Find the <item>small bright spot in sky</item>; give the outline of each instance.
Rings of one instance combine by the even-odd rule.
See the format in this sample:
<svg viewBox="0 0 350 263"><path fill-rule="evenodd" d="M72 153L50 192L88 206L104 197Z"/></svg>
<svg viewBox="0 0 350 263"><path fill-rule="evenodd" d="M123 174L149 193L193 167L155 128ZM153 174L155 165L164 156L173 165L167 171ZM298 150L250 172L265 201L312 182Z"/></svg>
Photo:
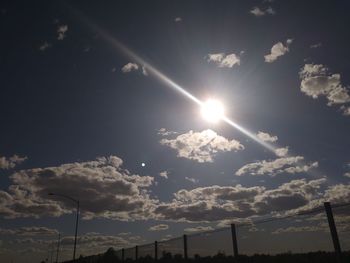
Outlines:
<svg viewBox="0 0 350 263"><path fill-rule="evenodd" d="M143 161L141 164L142 167L145 167L146 165Z"/></svg>
<svg viewBox="0 0 350 263"><path fill-rule="evenodd" d="M224 109L223 105L220 101L213 99L207 99L209 100L205 101L201 107L201 113L203 118L208 121L214 123L218 122L224 115Z"/></svg>

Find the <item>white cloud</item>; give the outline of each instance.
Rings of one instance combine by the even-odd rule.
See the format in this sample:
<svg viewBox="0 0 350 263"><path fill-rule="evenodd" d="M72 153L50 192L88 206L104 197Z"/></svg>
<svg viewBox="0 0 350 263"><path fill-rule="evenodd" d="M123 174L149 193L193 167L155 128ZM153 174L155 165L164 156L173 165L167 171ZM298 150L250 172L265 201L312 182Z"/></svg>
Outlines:
<svg viewBox="0 0 350 263"><path fill-rule="evenodd" d="M350 172L348 172L344 173L345 178L346 177L349 177L350 179Z"/></svg>
<svg viewBox="0 0 350 263"><path fill-rule="evenodd" d="M292 42L294 40L290 39L287 39L286 44L285 46L282 42L275 43L272 48L270 54L264 56L265 60L265 62L271 63L275 61L278 57L282 56L288 52L289 52L289 46Z"/></svg>
<svg viewBox="0 0 350 263"><path fill-rule="evenodd" d="M278 139L278 137L265 132L260 131L257 133L257 137L263 141L268 142L276 142Z"/></svg>
<svg viewBox="0 0 350 263"><path fill-rule="evenodd" d="M293 156L289 157L284 157L275 159L271 161L266 161L266 160L250 163L245 165L238 170L234 173L238 176L247 175L245 174L256 175L266 175L275 176L282 173L288 173L292 174L297 173L308 172L310 169L318 167L318 162L308 163L310 164L304 164L304 157L300 156Z"/></svg>
<svg viewBox="0 0 350 263"><path fill-rule="evenodd" d="M39 46L39 49L40 51L44 51L52 46L51 44L45 41L42 45Z"/></svg>
<svg viewBox="0 0 350 263"><path fill-rule="evenodd" d="M196 183L198 183L198 180L194 178L189 177L185 177L185 180L189 181L195 184Z"/></svg>
<svg viewBox="0 0 350 263"><path fill-rule="evenodd" d="M27 157L21 157L17 155L13 155L12 157L0 157L0 169L10 169L14 168L18 165L27 160Z"/></svg>
<svg viewBox="0 0 350 263"><path fill-rule="evenodd" d="M168 175L169 175L168 171L163 171L159 173L159 176L164 177L162 178L168 179Z"/></svg>
<svg viewBox="0 0 350 263"><path fill-rule="evenodd" d="M176 156L196 161L201 163L206 162L213 162L213 158L215 157L218 152L222 152L243 150L244 146L240 142L236 140L229 140L219 135L215 132L209 129L201 132L193 132L191 129L189 132L179 135L174 139L162 139L160 143L178 151Z"/></svg>
<svg viewBox="0 0 350 263"><path fill-rule="evenodd" d="M284 147L282 148L278 148L275 150L275 154L279 157L285 157L288 153L289 149L288 147Z"/></svg>
<svg viewBox="0 0 350 263"><path fill-rule="evenodd" d="M186 228L185 227L184 232L191 233L203 232L210 231L214 230L214 228L210 226L198 226L196 227Z"/></svg>
<svg viewBox="0 0 350 263"><path fill-rule="evenodd" d="M216 63L218 67L224 67L231 68L235 65L240 65L240 57L234 53L226 55L223 53L218 53L214 54L208 54L208 58L207 61Z"/></svg>
<svg viewBox="0 0 350 263"><path fill-rule="evenodd" d="M121 69L123 73L129 73L129 72L138 70L139 68L138 64L129 62L130 63L128 63L121 68L123 69Z"/></svg>
<svg viewBox="0 0 350 263"><path fill-rule="evenodd" d="M182 18L181 17L177 17L173 20L176 22L181 22L182 20Z"/></svg>
<svg viewBox="0 0 350 263"><path fill-rule="evenodd" d="M147 189L153 183L153 177L135 175L122 168L122 160L114 155L109 157L101 157L94 161L64 164L54 167L28 169L17 172L10 176L12 182L9 187L8 192L0 191L0 215L7 218L26 217L58 216L75 211L75 204L67 199L51 196L47 196L49 192L57 193L73 197L80 200L82 215L85 219L95 218L96 217L123 220L128 220L141 219L150 216L156 201L150 198Z"/></svg>
<svg viewBox="0 0 350 263"><path fill-rule="evenodd" d="M148 231L163 231L169 229L169 226L166 224L157 224L159 225L155 225L149 228Z"/></svg>
<svg viewBox="0 0 350 263"><path fill-rule="evenodd" d="M329 106L336 104L344 104L350 102L350 97L348 88L342 86L340 79L340 74L330 74L329 69L325 66L321 64L305 64L299 73L301 81L300 88L302 92L311 97L315 99L319 98L320 96L324 96L327 98ZM345 107L341 107L346 115L346 110L344 111Z"/></svg>
<svg viewBox="0 0 350 263"><path fill-rule="evenodd" d="M262 9L258 7L254 7L248 12L251 14L257 17L259 17L267 15L274 15L276 13L274 9L271 7L265 8L267 9Z"/></svg>
<svg viewBox="0 0 350 263"><path fill-rule="evenodd" d="M58 36L57 37L58 40L62 40L66 37L66 33L68 30L68 25L60 25L59 27L58 25L57 32Z"/></svg>

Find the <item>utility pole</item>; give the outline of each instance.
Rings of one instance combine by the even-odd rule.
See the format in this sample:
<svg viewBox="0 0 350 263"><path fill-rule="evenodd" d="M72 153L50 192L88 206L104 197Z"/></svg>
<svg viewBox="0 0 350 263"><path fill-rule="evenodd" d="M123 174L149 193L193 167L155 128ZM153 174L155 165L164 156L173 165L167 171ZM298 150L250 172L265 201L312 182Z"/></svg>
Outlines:
<svg viewBox="0 0 350 263"><path fill-rule="evenodd" d="M57 246L56 259L56 263L58 263L59 250L60 244L60 234L59 232Z"/></svg>

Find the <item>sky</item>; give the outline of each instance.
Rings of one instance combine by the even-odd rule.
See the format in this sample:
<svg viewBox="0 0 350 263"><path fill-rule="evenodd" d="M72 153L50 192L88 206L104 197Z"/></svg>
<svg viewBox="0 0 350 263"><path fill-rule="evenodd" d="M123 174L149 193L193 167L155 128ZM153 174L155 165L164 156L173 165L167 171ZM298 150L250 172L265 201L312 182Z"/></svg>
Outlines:
<svg viewBox="0 0 350 263"><path fill-rule="evenodd" d="M49 192L66 195L81 201L77 255L87 255L105 251L109 247L128 247L221 227L233 222L243 222L255 217L293 214L319 207L325 200L335 204L350 202L350 73L349 1L302 1L265 0L253 1L152 1L106 1L103 5L92 1L2 1L0 5L0 89L0 258L2 262L38 262L50 256L51 248L60 232L62 239L60 260L71 259L76 204L67 198L48 196ZM222 102L225 115L216 123L206 121L201 114L201 106L210 99ZM280 233L317 232L312 226L301 225L291 228L276 223L270 226L269 234L276 236ZM317 230L323 236L325 226L321 221ZM318 214L313 220L322 220ZM258 235L260 231L247 231Z"/></svg>

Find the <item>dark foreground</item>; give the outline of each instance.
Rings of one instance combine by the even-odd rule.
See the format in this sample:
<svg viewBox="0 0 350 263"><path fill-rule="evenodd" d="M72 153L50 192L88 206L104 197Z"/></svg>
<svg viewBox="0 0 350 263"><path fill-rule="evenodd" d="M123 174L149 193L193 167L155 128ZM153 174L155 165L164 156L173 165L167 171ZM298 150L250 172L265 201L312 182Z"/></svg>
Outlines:
<svg viewBox="0 0 350 263"><path fill-rule="evenodd" d="M208 257L201 257L197 255L193 258L185 260L181 255L173 255L169 253L165 253L156 261L160 263L182 263L186 262L193 263L207 263L211 262L220 263L339 263L350 263L350 251L343 252L339 261L334 253L330 252L321 252L314 252L299 254L286 253L275 255L270 255L258 254L250 256L241 255L236 259L231 256L226 256L220 253L214 256ZM137 260L127 259L123 261L117 257L115 252L113 249L109 249L106 253L102 254L84 257L82 256L78 259L74 261L76 263L119 263L123 262L128 263L154 263L154 259L148 256L141 258ZM73 263L72 261L68 261L65 263Z"/></svg>

